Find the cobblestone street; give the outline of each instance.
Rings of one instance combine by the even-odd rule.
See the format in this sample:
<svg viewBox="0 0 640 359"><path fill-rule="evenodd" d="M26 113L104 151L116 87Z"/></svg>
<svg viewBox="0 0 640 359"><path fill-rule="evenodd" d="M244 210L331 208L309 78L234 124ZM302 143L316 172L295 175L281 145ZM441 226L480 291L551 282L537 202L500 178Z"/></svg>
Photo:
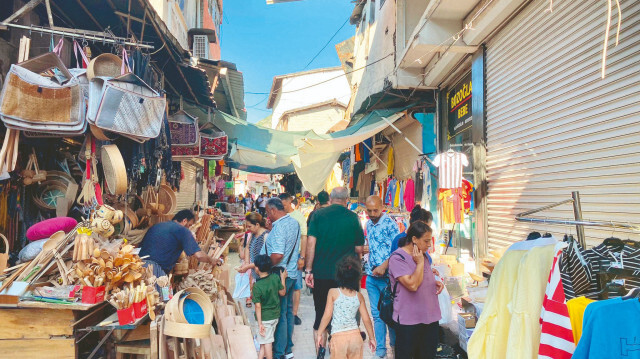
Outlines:
<svg viewBox="0 0 640 359"><path fill-rule="evenodd" d="M313 299L311 295L305 295L306 287L301 297L301 301L298 315L302 321L302 325L295 326L293 342L294 344L293 352L296 358L301 359L307 359L316 358L315 350L315 346L313 342L313 323L315 316L315 312L313 304ZM247 308L243 306L251 323L252 330L253 334L257 333L257 326L254 314L254 308ZM230 267L233 268L239 264L239 258L237 253L230 253L228 260ZM364 353L364 358L369 359L374 357L374 352L373 354L365 344ZM232 283L231 286L231 292L234 286L233 282L236 273L233 269L230 274ZM362 292L368 305L368 300L366 290ZM386 357L392 358L390 349ZM364 326L361 324L361 330L364 331ZM330 358L329 353L324 358Z"/></svg>

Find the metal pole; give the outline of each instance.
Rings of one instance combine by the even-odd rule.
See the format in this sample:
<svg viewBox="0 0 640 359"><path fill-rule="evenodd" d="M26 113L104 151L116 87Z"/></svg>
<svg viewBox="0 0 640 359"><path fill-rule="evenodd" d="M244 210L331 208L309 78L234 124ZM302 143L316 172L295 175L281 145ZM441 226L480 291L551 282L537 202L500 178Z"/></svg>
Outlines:
<svg viewBox="0 0 640 359"><path fill-rule="evenodd" d="M55 29L51 29L35 26L28 26L10 23L0 23L0 26L3 26L16 28L43 33L47 33L59 35L71 38L80 38L93 41L98 41L102 42L132 46L149 49L154 49L154 46L146 44L127 41L127 39L118 37L112 37L105 33L86 30L80 30L57 27Z"/></svg>
<svg viewBox="0 0 640 359"><path fill-rule="evenodd" d="M579 222L583 220L579 191L572 191L573 207L575 220ZM582 224L576 224L577 234L578 238L578 242L580 243L583 248L586 248L585 236L584 232L584 228Z"/></svg>

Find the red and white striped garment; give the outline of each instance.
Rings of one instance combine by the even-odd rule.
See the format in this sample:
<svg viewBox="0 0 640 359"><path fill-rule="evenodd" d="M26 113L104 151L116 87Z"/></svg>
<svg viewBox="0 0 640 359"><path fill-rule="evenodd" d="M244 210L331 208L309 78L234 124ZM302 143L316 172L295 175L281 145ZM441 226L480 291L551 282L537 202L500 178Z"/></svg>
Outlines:
<svg viewBox="0 0 640 359"><path fill-rule="evenodd" d="M566 304L564 291L561 280L561 275L559 267L559 258L562 254L562 250L567 244L562 242L555 247L557 251L553 263L545 293L540 321L541 325L541 334L538 359L570 359L574 351L575 347L570 319Z"/></svg>
<svg viewBox="0 0 640 359"><path fill-rule="evenodd" d="M434 166L439 167L439 189L453 189L462 187L463 167L470 165L465 154L451 151L447 151L436 156L433 161Z"/></svg>

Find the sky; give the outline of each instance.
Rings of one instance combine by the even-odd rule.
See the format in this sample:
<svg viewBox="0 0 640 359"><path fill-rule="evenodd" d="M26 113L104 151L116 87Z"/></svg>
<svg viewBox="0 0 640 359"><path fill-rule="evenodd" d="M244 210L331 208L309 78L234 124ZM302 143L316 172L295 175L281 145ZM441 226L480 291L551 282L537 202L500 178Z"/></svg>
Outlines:
<svg viewBox="0 0 640 359"><path fill-rule="evenodd" d="M244 75L245 95L245 103L248 121L254 123L271 114L271 110L266 110L267 94L251 94L250 92L269 93L274 76L302 71L309 62L345 22L351 14L354 4L348 0L304 0L270 5L266 5L266 0L224 0L223 17L220 42L222 60L233 62ZM340 62L335 50L335 45L355 35L355 27L347 23L307 69L312 69L339 66Z"/></svg>

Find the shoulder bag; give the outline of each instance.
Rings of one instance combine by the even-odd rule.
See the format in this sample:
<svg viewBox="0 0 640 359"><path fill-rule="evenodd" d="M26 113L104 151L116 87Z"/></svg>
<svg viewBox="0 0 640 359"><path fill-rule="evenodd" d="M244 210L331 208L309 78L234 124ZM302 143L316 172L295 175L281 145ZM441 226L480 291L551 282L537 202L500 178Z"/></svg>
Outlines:
<svg viewBox="0 0 640 359"><path fill-rule="evenodd" d="M394 307L394 303L397 291L397 287L399 283L398 279L393 286L393 290L391 287L390 279L386 287L381 294L377 306L380 317L386 324L392 327L397 324L393 319ZM399 255L404 261L405 257L398 253L392 253L392 255Z"/></svg>

